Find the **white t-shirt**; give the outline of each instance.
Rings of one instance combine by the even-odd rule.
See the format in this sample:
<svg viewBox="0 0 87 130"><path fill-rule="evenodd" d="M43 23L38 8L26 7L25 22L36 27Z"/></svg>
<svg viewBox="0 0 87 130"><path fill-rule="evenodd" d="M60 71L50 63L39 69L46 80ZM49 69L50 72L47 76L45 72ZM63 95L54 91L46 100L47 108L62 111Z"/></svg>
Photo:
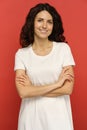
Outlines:
<svg viewBox="0 0 87 130"><path fill-rule="evenodd" d="M72 116L71 109L70 100L69 95L63 95L63 96L48 98L50 97L38 97L28 98L22 99L22 101L19 115L18 130L73 130ZM24 48L19 49L16 54L15 57L15 65L14 70L21 69L26 70L26 72L28 75L31 81L34 85L43 85L53 83L56 81L57 81L62 69L64 66L75 65L71 50L68 44L59 42L53 42L53 47L51 51L48 55L42 56L35 54L31 46Z"/></svg>

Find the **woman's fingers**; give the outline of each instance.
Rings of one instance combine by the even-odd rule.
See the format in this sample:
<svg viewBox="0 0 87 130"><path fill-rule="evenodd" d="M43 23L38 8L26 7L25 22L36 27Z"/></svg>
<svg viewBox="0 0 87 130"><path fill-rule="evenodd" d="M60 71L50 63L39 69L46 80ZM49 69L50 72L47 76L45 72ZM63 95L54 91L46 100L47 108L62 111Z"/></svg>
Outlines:
<svg viewBox="0 0 87 130"><path fill-rule="evenodd" d="M16 81L20 84L24 86L30 85L31 83L31 81L30 81L28 76L26 75L21 75L17 77L16 76Z"/></svg>
<svg viewBox="0 0 87 130"><path fill-rule="evenodd" d="M61 86L65 83L65 81L73 82L74 78L74 74L69 67L65 67L65 69L64 67L58 79L58 83L59 82Z"/></svg>
<svg viewBox="0 0 87 130"><path fill-rule="evenodd" d="M63 77L64 79L70 81L70 82L73 81L74 76L71 74L65 74Z"/></svg>
<svg viewBox="0 0 87 130"><path fill-rule="evenodd" d="M63 69L63 73L67 72L69 69L68 67Z"/></svg>
<svg viewBox="0 0 87 130"><path fill-rule="evenodd" d="M61 76L65 75L69 75L74 78L74 73L73 75L71 71L70 73L69 67L65 67L67 68L64 68L61 74Z"/></svg>
<svg viewBox="0 0 87 130"><path fill-rule="evenodd" d="M29 77L26 75L21 75L15 78L19 79L17 80L29 80Z"/></svg>

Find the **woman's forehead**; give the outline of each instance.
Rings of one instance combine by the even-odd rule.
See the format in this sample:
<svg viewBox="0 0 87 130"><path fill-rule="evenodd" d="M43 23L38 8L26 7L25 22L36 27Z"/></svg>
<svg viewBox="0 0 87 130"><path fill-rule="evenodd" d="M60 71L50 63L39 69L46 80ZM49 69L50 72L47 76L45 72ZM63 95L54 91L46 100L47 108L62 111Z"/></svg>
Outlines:
<svg viewBox="0 0 87 130"><path fill-rule="evenodd" d="M40 11L36 16L36 18L47 18L45 19L49 18L47 19L52 19L52 16L48 11L44 10L42 11Z"/></svg>

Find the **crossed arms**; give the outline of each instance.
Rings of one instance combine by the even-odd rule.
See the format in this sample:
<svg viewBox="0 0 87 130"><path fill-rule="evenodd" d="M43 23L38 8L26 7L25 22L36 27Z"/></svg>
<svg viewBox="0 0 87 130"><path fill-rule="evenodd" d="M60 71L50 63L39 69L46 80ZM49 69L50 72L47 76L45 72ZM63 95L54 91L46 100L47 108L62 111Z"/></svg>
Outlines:
<svg viewBox="0 0 87 130"><path fill-rule="evenodd" d="M52 84L40 86L36 86L32 84L28 76L26 75L25 70L16 70L15 81L16 86L19 96L22 98L34 97L38 96L53 97L64 95L70 95L72 92L74 84L74 73L73 66L67 66L63 68L61 73L58 79L58 81Z"/></svg>

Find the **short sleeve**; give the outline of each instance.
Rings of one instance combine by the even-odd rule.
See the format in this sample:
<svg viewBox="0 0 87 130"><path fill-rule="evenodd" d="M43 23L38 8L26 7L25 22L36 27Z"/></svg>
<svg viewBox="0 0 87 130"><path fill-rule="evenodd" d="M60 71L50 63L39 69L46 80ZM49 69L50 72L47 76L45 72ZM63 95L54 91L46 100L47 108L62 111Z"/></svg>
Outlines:
<svg viewBox="0 0 87 130"><path fill-rule="evenodd" d="M67 44L66 43L63 49L64 56L63 59L63 67L66 66L71 65L75 65L75 63L71 50L70 46Z"/></svg>
<svg viewBox="0 0 87 130"><path fill-rule="evenodd" d="M20 51L20 49L16 52L15 57L14 70L14 71L18 69L21 69L25 70L25 67L22 59L22 55Z"/></svg>

